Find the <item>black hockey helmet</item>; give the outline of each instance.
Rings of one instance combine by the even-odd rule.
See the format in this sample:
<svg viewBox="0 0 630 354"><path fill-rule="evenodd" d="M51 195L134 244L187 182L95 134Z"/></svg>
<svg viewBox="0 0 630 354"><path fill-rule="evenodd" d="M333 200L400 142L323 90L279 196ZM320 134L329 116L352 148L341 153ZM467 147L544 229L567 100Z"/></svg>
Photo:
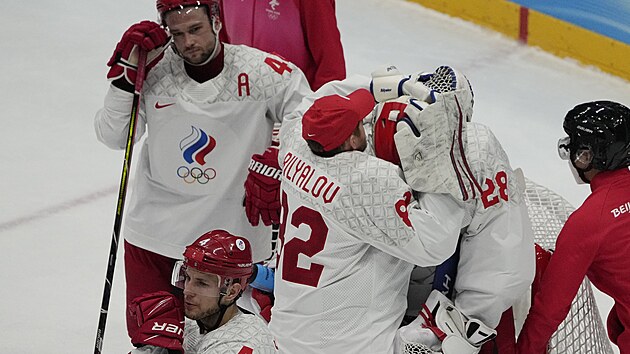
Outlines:
<svg viewBox="0 0 630 354"><path fill-rule="evenodd" d="M630 165L630 109L622 104L610 101L596 101L579 104L569 111L565 116L563 127L569 138L565 145L559 147L568 150L569 155L574 164L583 156L581 163L589 165L581 170L589 170L593 168L600 170L613 170Z"/></svg>

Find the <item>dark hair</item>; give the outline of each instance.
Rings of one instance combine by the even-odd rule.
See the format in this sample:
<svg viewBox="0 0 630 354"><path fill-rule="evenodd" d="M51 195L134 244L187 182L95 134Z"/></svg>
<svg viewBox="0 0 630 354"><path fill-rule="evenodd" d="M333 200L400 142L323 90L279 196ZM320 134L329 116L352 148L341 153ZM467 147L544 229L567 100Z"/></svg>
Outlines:
<svg viewBox="0 0 630 354"><path fill-rule="evenodd" d="M342 149L343 144L330 150L326 151L321 144L313 140L305 139L311 151L316 155L320 157L329 158L334 156L342 152L346 151L343 147ZM362 123L360 120L351 135L358 136L360 135L360 131L359 127Z"/></svg>

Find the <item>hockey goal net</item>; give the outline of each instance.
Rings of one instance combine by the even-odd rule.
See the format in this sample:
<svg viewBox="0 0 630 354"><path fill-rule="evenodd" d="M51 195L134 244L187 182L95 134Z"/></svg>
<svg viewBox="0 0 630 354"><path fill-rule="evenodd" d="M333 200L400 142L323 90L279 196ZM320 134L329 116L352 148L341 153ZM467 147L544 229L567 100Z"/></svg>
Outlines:
<svg viewBox="0 0 630 354"><path fill-rule="evenodd" d="M549 342L548 347L548 354L612 354L613 350L605 332L590 282L587 278L585 278L572 304L566 319L561 323ZM565 199L547 188L525 179L526 187L525 196L529 214L532 224L535 242L547 250L554 249L556 239L565 222L574 209Z"/></svg>
<svg viewBox="0 0 630 354"><path fill-rule="evenodd" d="M589 279L585 278L579 289L568 314L548 343L548 354L613 354L612 347L607 337L599 312ZM550 250L554 249L556 239L567 219L574 209L565 199L552 191L525 178L525 198L534 233L535 242L545 249ZM406 342L400 344L402 354L434 354L435 352L420 344Z"/></svg>

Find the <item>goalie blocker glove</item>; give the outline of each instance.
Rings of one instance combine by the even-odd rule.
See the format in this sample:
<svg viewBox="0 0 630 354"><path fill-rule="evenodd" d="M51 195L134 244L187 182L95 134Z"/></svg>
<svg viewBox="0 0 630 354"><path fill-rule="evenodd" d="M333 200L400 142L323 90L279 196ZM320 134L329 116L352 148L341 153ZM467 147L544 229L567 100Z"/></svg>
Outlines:
<svg viewBox="0 0 630 354"><path fill-rule="evenodd" d="M132 344L137 347L158 347L148 353L160 353L164 352L161 348L167 349L169 354L183 354L184 315L181 304L175 296L165 291L161 291L153 293L146 294L133 299L128 309L137 321L138 329L131 340ZM146 351L140 350L135 350L130 353L146 353Z"/></svg>
<svg viewBox="0 0 630 354"><path fill-rule="evenodd" d="M261 218L263 223L267 226L280 223L280 216L281 206L279 193L280 187L280 180L282 172L279 166L278 159L278 148L273 146L266 149L263 154L257 154L253 155L248 168L249 172L244 185L245 189L245 209L248 220L252 226L257 226Z"/></svg>
<svg viewBox="0 0 630 354"><path fill-rule="evenodd" d="M129 92L133 92L137 73L139 50L147 51L147 59L145 73L145 78L150 69L156 65L163 56L170 39L167 33L161 26L154 22L150 21L142 21L131 26L123 35L107 64L111 68L107 74L107 78L113 82L119 88Z"/></svg>

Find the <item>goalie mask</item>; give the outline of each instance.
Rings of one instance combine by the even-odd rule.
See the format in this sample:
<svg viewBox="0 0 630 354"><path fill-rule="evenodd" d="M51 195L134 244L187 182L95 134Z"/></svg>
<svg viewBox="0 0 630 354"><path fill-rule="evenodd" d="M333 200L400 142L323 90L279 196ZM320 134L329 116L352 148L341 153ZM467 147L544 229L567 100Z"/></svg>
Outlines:
<svg viewBox="0 0 630 354"><path fill-rule="evenodd" d="M198 294L211 297L220 297L231 284L240 283L243 288L247 285L247 280L252 274L252 260L250 244L245 238L233 235L223 230L215 230L207 233L198 238L194 243L186 247L184 254L184 260L177 262L173 271L172 284L177 287L182 289L186 288Z"/></svg>
<svg viewBox="0 0 630 354"><path fill-rule="evenodd" d="M558 141L558 151L561 158L569 161L578 174L581 180L588 182L584 177L584 173L592 169L603 170L613 170L630 165L630 108L618 103L609 101L595 101L578 105L567 113L564 120L563 127L568 136Z"/></svg>

